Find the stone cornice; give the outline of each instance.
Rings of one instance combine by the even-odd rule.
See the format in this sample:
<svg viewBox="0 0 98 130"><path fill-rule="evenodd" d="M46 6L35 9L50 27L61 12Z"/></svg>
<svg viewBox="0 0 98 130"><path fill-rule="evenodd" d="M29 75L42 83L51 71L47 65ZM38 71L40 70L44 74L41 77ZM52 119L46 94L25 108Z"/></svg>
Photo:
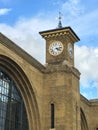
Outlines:
<svg viewBox="0 0 98 130"><path fill-rule="evenodd" d="M98 99L93 99L89 100L92 106L97 107L98 107Z"/></svg>
<svg viewBox="0 0 98 130"><path fill-rule="evenodd" d="M90 106L91 104L89 100L82 95L80 95L80 99L82 103L83 102Z"/></svg>
<svg viewBox="0 0 98 130"><path fill-rule="evenodd" d="M51 64L47 64L46 67L47 68L43 70L44 73L48 73L61 72L71 73L77 77L79 80L80 78L80 72L74 67L70 65L65 64L67 65L63 64L65 65L61 64L56 64L58 65L54 64L56 65Z"/></svg>
<svg viewBox="0 0 98 130"><path fill-rule="evenodd" d="M80 99L82 103L83 102L90 106L91 107L98 107L98 99L93 99L89 100L82 95L80 95Z"/></svg>
<svg viewBox="0 0 98 130"><path fill-rule="evenodd" d="M68 35L72 38L74 42L76 42L80 40L73 30L72 31L71 27L67 27L58 29L43 31L44 32L39 32L44 39L47 39L53 37L63 36Z"/></svg>
<svg viewBox="0 0 98 130"><path fill-rule="evenodd" d="M45 68L43 65L30 55L17 45L13 42L10 40L5 36L1 33L0 34L0 44L2 44L7 47L7 48L11 50L18 55L28 62L30 64L36 68L41 71Z"/></svg>

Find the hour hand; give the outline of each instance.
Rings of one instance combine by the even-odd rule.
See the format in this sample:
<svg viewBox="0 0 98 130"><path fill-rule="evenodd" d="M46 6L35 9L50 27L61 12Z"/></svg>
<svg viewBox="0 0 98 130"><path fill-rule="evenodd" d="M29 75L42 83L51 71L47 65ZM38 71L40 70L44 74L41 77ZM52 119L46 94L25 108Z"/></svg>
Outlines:
<svg viewBox="0 0 98 130"><path fill-rule="evenodd" d="M60 51L61 49L61 47L57 47L56 50Z"/></svg>

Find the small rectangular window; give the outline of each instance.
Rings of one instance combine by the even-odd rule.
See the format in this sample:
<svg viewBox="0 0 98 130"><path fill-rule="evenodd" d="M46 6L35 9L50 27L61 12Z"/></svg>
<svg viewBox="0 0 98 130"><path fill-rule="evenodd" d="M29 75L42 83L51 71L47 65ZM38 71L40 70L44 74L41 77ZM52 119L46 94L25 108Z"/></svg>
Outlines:
<svg viewBox="0 0 98 130"><path fill-rule="evenodd" d="M54 104L51 104L51 128L54 128Z"/></svg>

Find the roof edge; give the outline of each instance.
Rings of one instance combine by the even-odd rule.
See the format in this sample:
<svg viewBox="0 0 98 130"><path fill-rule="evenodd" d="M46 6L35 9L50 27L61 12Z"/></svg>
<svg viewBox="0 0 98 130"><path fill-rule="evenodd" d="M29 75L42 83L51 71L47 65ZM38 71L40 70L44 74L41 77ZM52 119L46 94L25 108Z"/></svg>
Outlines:
<svg viewBox="0 0 98 130"><path fill-rule="evenodd" d="M46 68L38 61L29 54L23 49L17 45L11 40L4 35L0 32L0 40L1 44L2 44L8 48L13 51L18 55L28 62L30 64L36 68L37 68L42 71L42 70Z"/></svg>
<svg viewBox="0 0 98 130"><path fill-rule="evenodd" d="M50 32L52 32L61 31L66 29L70 29L74 35L75 35L79 42L80 40L80 39L76 34L73 29L69 26L65 27L59 28L49 30L41 31L39 33L41 36L45 33L46 34Z"/></svg>

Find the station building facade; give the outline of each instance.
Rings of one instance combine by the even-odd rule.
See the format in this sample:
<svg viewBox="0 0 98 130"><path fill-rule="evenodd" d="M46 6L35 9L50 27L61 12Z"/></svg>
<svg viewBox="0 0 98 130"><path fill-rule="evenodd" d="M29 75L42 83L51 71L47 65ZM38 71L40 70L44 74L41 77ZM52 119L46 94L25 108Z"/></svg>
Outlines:
<svg viewBox="0 0 98 130"><path fill-rule="evenodd" d="M84 97L80 94L79 84L80 76L80 72L75 68L74 63L74 43L80 40L76 34L71 27L66 27L62 28L59 28L51 30L48 30L40 32L40 35L45 39L46 43L46 65L43 65L26 52L5 36L0 32L0 130L98 130L98 99L89 100Z"/></svg>

